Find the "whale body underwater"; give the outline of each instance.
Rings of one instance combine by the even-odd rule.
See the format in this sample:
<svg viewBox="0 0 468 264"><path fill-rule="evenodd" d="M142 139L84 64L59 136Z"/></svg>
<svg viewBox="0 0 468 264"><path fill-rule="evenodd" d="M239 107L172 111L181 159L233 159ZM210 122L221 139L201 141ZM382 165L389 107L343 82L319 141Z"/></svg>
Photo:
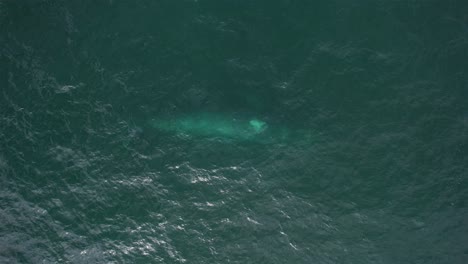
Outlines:
<svg viewBox="0 0 468 264"><path fill-rule="evenodd" d="M292 131L285 127L279 127L276 125L272 125L261 119L257 118L245 118L227 114L201 113L196 114L190 114L169 118L156 118L149 121L150 127L162 132L185 136L207 138L215 138L245 141L270 142L273 141L283 141L291 137Z"/></svg>

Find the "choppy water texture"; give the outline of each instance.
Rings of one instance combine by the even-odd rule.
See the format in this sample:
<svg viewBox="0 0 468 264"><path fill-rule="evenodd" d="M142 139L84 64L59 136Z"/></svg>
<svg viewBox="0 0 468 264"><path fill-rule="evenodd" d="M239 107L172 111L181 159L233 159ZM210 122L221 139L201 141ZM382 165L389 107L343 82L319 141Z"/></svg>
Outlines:
<svg viewBox="0 0 468 264"><path fill-rule="evenodd" d="M468 263L468 2L463 0L353 1L238 0L64 1L34 0L0 0L0 263L415 263ZM272 128L281 128L266 141L251 140ZM199 112L223 116L205 121L194 118Z"/></svg>

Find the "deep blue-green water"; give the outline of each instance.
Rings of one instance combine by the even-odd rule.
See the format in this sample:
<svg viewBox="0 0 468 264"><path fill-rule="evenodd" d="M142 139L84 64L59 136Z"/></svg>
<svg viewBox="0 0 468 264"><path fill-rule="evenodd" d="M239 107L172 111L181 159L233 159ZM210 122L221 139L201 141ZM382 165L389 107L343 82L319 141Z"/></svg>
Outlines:
<svg viewBox="0 0 468 264"><path fill-rule="evenodd" d="M394 1L372 0L268 0L192 0L98 1L0 0L0 263L375 263L379 264L414 263L468 264L468 1L457 0L418 0Z"/></svg>

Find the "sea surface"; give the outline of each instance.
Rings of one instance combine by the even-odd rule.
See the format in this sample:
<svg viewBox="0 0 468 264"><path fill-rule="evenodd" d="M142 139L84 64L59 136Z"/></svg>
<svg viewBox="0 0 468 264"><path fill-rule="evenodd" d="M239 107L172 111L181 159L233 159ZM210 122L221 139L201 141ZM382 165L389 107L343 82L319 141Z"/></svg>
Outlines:
<svg viewBox="0 0 468 264"><path fill-rule="evenodd" d="M0 0L0 263L210 263L413 264L468 264L468 0L153 0L129 1ZM266 134L262 130L275 128L281 132ZM241 135L250 126L257 130Z"/></svg>

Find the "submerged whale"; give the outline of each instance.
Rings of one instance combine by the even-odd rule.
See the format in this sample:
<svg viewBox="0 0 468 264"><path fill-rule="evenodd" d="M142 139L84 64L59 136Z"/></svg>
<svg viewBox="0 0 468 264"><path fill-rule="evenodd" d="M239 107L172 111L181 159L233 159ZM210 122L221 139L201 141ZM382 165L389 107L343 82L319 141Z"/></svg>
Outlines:
<svg viewBox="0 0 468 264"><path fill-rule="evenodd" d="M150 126L160 131L181 135L209 138L218 138L240 140L265 141L286 139L291 132L286 128L279 127L269 124L264 120L257 118L246 118L228 114L212 113L193 113L171 118L159 118L150 120Z"/></svg>

